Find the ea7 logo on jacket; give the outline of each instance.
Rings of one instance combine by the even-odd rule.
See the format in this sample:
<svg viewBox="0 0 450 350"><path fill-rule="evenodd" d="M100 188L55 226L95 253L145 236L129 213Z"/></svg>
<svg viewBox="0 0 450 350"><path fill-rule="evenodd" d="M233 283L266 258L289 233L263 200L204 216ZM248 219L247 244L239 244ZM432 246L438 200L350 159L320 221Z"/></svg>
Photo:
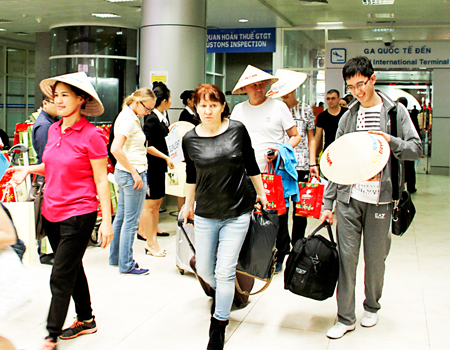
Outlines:
<svg viewBox="0 0 450 350"><path fill-rule="evenodd" d="M385 219L386 214L384 213L375 213L375 219Z"/></svg>

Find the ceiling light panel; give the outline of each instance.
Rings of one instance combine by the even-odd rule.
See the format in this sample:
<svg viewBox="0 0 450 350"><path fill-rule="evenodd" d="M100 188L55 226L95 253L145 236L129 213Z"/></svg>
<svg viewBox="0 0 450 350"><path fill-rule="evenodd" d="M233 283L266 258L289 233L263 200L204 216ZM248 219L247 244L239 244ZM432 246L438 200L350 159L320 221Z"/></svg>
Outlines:
<svg viewBox="0 0 450 350"><path fill-rule="evenodd" d="M368 18L393 18L395 17L394 13L377 13L373 14L367 14Z"/></svg>
<svg viewBox="0 0 450 350"><path fill-rule="evenodd" d="M112 13L92 13L92 16L100 18L115 18L120 17L122 16Z"/></svg>
<svg viewBox="0 0 450 350"><path fill-rule="evenodd" d="M362 0L362 4L365 5L393 5L395 1L396 0Z"/></svg>

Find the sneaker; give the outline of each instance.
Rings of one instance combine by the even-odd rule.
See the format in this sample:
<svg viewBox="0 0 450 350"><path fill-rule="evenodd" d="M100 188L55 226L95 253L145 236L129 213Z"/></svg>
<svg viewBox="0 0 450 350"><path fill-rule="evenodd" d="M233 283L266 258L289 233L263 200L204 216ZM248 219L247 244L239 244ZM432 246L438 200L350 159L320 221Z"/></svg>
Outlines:
<svg viewBox="0 0 450 350"><path fill-rule="evenodd" d="M283 264L278 262L276 264L275 270L275 274L277 274L281 272L282 270Z"/></svg>
<svg viewBox="0 0 450 350"><path fill-rule="evenodd" d="M326 334L328 338L334 339L338 339L342 337L348 332L355 330L356 326L355 324L351 325L346 325L342 323L338 322L333 326L333 327L328 330L327 334Z"/></svg>
<svg viewBox="0 0 450 350"><path fill-rule="evenodd" d="M57 343L52 341L54 340L51 338L46 338L42 347L41 350L57 350Z"/></svg>
<svg viewBox="0 0 450 350"><path fill-rule="evenodd" d="M369 311L364 311L364 313L360 321L361 326L366 327L372 327L376 325L378 320L378 316L377 313L367 312Z"/></svg>
<svg viewBox="0 0 450 350"><path fill-rule="evenodd" d="M130 271L129 272L121 273L123 275L148 275L150 273L148 269L139 268L137 264L136 263L135 268L134 268Z"/></svg>
<svg viewBox="0 0 450 350"><path fill-rule="evenodd" d="M68 328L62 331L62 333L60 336L61 339L72 339L85 334L91 334L97 332L97 329L95 319L94 319L90 322L85 322L79 321L76 317L75 320L73 324Z"/></svg>

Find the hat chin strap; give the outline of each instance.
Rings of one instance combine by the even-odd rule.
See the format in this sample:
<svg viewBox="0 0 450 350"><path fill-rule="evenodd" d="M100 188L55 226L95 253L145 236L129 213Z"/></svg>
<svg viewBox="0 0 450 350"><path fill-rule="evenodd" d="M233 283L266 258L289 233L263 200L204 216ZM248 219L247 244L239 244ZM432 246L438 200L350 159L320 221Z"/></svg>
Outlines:
<svg viewBox="0 0 450 350"><path fill-rule="evenodd" d="M81 105L83 104L78 104L76 108L70 113L67 115L61 116L64 118L70 117L76 113L81 109Z"/></svg>

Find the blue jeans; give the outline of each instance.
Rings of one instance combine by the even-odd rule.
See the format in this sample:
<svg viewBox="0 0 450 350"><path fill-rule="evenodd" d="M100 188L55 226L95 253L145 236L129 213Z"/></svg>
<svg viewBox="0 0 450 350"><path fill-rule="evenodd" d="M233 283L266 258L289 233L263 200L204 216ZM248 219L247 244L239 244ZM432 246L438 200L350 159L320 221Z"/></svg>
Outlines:
<svg viewBox="0 0 450 350"><path fill-rule="evenodd" d="M216 290L216 305L213 317L224 322L229 318L235 291L235 279L238 257L249 227L251 213L249 212L238 217L224 220L206 218L195 215L196 268L198 275L202 277L212 288Z"/></svg>
<svg viewBox="0 0 450 350"><path fill-rule="evenodd" d="M135 235L138 229L138 224L140 219L144 204L147 185L147 179L146 172L140 173L143 183L142 189L137 190L133 189L134 181L130 173L117 169L115 170L115 179L119 187L118 202L117 211L114 219L113 226L114 236L110 246L110 251L109 264L115 266L119 265L119 272L124 273L131 271L135 266L132 248Z"/></svg>

